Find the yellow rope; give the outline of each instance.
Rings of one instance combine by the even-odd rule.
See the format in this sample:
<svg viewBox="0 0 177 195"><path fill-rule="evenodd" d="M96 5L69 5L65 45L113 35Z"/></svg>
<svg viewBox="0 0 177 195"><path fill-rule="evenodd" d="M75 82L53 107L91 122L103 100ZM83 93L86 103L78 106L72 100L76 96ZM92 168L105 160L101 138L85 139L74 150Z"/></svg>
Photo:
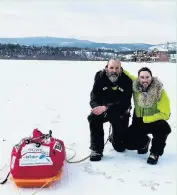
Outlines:
<svg viewBox="0 0 177 195"><path fill-rule="evenodd" d="M56 176L53 177L44 184L37 190L30 195L34 195L43 189L48 183L53 182ZM19 195L22 195L20 192L19 188L16 184L13 178L14 177L11 178L12 182L17 190Z"/></svg>
<svg viewBox="0 0 177 195"><path fill-rule="evenodd" d="M9 178L13 181L12 182L17 190L19 195L21 195L19 188L16 184L13 178L14 177Z"/></svg>
<svg viewBox="0 0 177 195"><path fill-rule="evenodd" d="M43 189L48 183L54 181L54 180L56 176L55 176L47 182L42 186L41 187L41 188L37 190L37 191L32 193L32 195L36 194L37 193Z"/></svg>

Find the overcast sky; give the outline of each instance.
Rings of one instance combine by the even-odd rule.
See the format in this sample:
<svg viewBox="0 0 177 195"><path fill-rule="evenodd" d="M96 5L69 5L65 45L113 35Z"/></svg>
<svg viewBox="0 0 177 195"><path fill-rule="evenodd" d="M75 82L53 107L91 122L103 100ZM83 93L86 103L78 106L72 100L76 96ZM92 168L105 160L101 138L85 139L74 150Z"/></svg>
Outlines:
<svg viewBox="0 0 177 195"><path fill-rule="evenodd" d="M152 43L150 44L165 43L168 41L176 41L177 36L176 29L176 18L177 3L173 0L159 0L155 1L151 0L147 1L143 0L130 0L132 1L124 0L78 0L0 0L0 37L23 37L46 36L69 38L75 38L89 40L98 42L119 43Z"/></svg>

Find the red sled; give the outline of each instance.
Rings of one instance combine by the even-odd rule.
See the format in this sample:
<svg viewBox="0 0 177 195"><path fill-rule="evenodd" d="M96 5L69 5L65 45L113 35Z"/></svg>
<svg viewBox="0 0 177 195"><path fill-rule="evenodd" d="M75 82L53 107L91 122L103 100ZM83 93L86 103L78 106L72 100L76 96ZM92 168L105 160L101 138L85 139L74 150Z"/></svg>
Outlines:
<svg viewBox="0 0 177 195"><path fill-rule="evenodd" d="M62 176L63 171L64 163L66 156L64 142L61 140L52 137L52 131L49 131L49 134L42 134L42 132L37 129L34 129L31 137L22 139L21 142L13 147L11 155L11 164L10 168L11 178L15 183L18 187L22 187L26 188L31 187L35 188L42 187L50 187L54 181L60 180Z"/></svg>

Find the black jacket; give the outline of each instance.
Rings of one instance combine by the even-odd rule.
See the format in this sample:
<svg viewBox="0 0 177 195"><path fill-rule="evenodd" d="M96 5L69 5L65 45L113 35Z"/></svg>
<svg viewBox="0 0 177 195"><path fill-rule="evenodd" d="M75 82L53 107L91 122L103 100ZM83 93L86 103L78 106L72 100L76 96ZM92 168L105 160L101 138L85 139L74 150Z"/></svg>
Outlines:
<svg viewBox="0 0 177 195"><path fill-rule="evenodd" d="M113 84L119 85L117 86L119 87L115 90L112 89L113 85L106 75L106 71L104 70L102 71L98 71L95 76L92 90L90 94L90 106L93 108L97 106L101 106L102 105L107 106L108 110L110 106L112 106L116 105L118 112L121 114L125 113L126 110L131 106L132 90L132 80L122 71L121 75L119 77L117 82Z"/></svg>

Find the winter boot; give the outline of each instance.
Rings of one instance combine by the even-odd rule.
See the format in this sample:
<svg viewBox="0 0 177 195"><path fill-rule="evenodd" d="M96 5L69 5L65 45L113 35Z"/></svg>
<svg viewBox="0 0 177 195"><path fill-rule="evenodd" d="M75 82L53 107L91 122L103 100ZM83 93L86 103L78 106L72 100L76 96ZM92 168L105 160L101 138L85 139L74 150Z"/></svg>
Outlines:
<svg viewBox="0 0 177 195"><path fill-rule="evenodd" d="M158 161L159 155L152 153L151 153L147 161L147 163L152 165L156 165Z"/></svg>
<svg viewBox="0 0 177 195"><path fill-rule="evenodd" d="M139 149L138 149L137 153L140 154L146 154L148 152L149 146L151 139L152 138L148 137L148 141L144 147Z"/></svg>
<svg viewBox="0 0 177 195"><path fill-rule="evenodd" d="M103 156L102 152L98 151L92 151L90 155L90 161L100 161Z"/></svg>

